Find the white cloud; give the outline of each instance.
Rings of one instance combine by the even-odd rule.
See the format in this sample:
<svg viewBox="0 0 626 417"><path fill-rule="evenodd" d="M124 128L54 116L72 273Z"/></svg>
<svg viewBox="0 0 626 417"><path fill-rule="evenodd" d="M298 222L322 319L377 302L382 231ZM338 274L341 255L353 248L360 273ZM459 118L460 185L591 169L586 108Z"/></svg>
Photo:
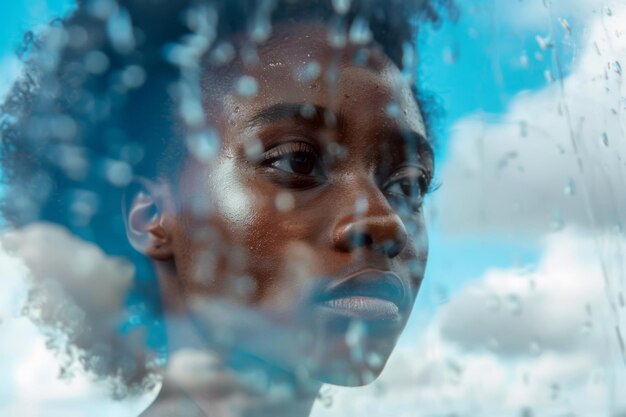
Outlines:
<svg viewBox="0 0 626 417"><path fill-rule="evenodd" d="M562 86L555 82L540 90L520 94L513 100L505 114L499 117L477 114L464 119L454 127L450 145L450 154L442 170L443 185L436 200L444 230L454 233L503 232L518 234L542 235L555 225L572 223L586 227L614 227L625 222L626 196L621 190L626 189L624 160L626 153L626 32L622 24L626 19L626 6L612 8L612 15L592 20L580 55L571 74L564 79Z"/></svg>
<svg viewBox="0 0 626 417"><path fill-rule="evenodd" d="M624 368L615 331L617 320L609 306L605 284L602 270L620 266L621 257L611 257L608 263L597 256L598 238L570 232L561 232L546 239L542 258L533 271L514 269L492 270L451 297L449 303L443 306L425 332L425 337L401 348L391 359L381 378L371 386L357 389L334 389L333 406L326 409L319 400L314 409L313 417L350 416L405 416L418 417L451 415L481 417L499 416L550 415L609 416L626 405L619 397L624 377ZM623 257L626 241L622 236L603 236L607 248L619 247ZM612 402L611 393L619 395L617 403Z"/></svg>
<svg viewBox="0 0 626 417"><path fill-rule="evenodd" d="M60 285L65 291L69 291L82 308L100 313L119 314L122 309L124 299L132 284L134 269L132 265L121 259L109 257L98 247L74 236L60 226L49 223L36 223L21 229L5 233L0 239L5 251L14 256L28 268L29 276L34 283L41 284L48 282Z"/></svg>
<svg viewBox="0 0 626 417"><path fill-rule="evenodd" d="M53 314L41 317L48 325L66 327L75 334L82 329L70 327L81 323L72 321L82 316L57 314L69 306L86 306L102 314L116 315L120 311L123 298L132 277L127 268L120 268L117 260L109 258L96 247L74 237L59 227L45 224L36 224L22 230L9 233L0 237L0 326L0 374L4 376L0 388L0 415L33 417L106 416L135 417L152 399L157 391L121 402L111 401L108 383L95 383L94 375L84 371L79 363L63 349L55 354L46 346L50 339L62 344L61 334L51 333L51 329L37 325L22 315L23 308L29 304L28 291L50 281L75 294L84 294L72 302L60 292L54 295L62 297L46 300ZM48 321L64 319L72 319L61 324ZM60 376L62 370L73 377L65 378Z"/></svg>
<svg viewBox="0 0 626 417"><path fill-rule="evenodd" d="M469 349L479 349L492 348L502 356L529 356L539 349L566 353L579 348L581 344L593 344L594 349L600 349L604 341L597 339L598 329L592 329L593 324L602 323L601 315L607 315L602 266L595 258L596 241L582 241L571 233L549 237L541 262L532 271L509 269L487 271L483 279L470 285L458 294L443 310L440 323L441 332L447 339Z"/></svg>

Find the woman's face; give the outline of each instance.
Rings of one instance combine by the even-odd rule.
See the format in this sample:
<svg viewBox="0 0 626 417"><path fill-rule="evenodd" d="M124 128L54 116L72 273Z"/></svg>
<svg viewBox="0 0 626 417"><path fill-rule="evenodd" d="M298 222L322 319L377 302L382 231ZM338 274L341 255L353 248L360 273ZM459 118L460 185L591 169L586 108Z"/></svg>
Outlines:
<svg viewBox="0 0 626 417"><path fill-rule="evenodd" d="M204 79L204 110L211 126L219 135L221 146L212 160L189 156L173 195L178 207L163 221L171 236L173 266L183 305L208 338L275 365L328 382L350 385L368 383L379 374L409 316L423 276L428 248L421 201L433 175L433 159L420 110L401 71L377 48L349 45L337 49L329 45L326 27L314 24L291 24L275 27L271 38L258 47L255 58L238 59L218 74L206 72Z"/></svg>

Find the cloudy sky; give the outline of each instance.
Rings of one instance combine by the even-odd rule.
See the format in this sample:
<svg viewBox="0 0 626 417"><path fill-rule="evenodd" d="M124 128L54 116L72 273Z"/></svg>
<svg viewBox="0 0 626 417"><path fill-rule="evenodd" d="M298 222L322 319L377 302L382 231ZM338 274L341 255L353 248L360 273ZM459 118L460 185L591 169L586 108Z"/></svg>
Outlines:
<svg viewBox="0 0 626 417"><path fill-rule="evenodd" d="M436 93L446 113L439 127L439 179L443 187L430 198L431 246L428 275L414 314L396 352L381 379L367 388L350 390L328 387L313 411L315 416L389 415L410 416L521 416L544 415L618 416L626 412L620 393L626 386L626 371L620 339L623 320L622 276L626 241L623 235L625 200L620 191L625 188L623 172L626 154L626 1L570 0L462 1L461 19L429 35L424 42L421 59L423 88ZM3 278L1 295L0 370L10 377L0 385L0 415L109 415L134 415L150 398L120 405L102 399L103 388L91 384L88 377L78 375L70 384L58 381L58 368L36 327L18 317L25 290L18 277L25 275L26 261L0 255L0 268ZM66 10L68 2L32 0L0 12L0 80L7 80L20 69L10 50L24 28L37 25ZM110 259L91 252L101 264L112 268ZM0 94L7 89L0 81Z"/></svg>

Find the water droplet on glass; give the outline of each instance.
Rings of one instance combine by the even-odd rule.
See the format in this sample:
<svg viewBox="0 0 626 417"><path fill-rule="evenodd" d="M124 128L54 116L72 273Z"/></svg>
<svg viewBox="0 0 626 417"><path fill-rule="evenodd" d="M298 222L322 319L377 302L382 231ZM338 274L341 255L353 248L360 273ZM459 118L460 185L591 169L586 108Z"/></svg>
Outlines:
<svg viewBox="0 0 626 417"><path fill-rule="evenodd" d="M233 291L234 289L235 294L242 298L246 299L253 294L257 287L256 283L251 277L247 276L240 276L233 279L234 286Z"/></svg>
<svg viewBox="0 0 626 417"><path fill-rule="evenodd" d="M212 161L217 154L220 143L220 140L217 132L212 129L206 129L202 131L188 135L186 142L187 148L191 154L199 161L205 163Z"/></svg>
<svg viewBox="0 0 626 417"><path fill-rule="evenodd" d="M609 145L609 138L607 133L605 131L602 135L602 142L604 146L608 147Z"/></svg>
<svg viewBox="0 0 626 417"><path fill-rule="evenodd" d="M379 354L375 352L370 352L367 356L367 364L374 369L381 369L384 364L384 360L382 356Z"/></svg>
<svg viewBox="0 0 626 417"><path fill-rule="evenodd" d="M567 184L565 188L564 189L564 194L568 196L572 196L575 195L576 189L575 183L573 179L569 179Z"/></svg>
<svg viewBox="0 0 626 417"><path fill-rule="evenodd" d="M73 223L79 226L84 226L89 224L93 216L98 210L100 203L100 197L95 193L83 190L76 190L74 193L75 195L70 207Z"/></svg>
<svg viewBox="0 0 626 417"><path fill-rule="evenodd" d="M353 62L355 66L360 66L362 67L366 65L369 58L369 55L370 51L366 48L359 48L355 53L353 58Z"/></svg>
<svg viewBox="0 0 626 417"><path fill-rule="evenodd" d="M84 47L88 43L89 37L87 30L81 26L75 25L67 28L68 40L68 44L70 47L78 49Z"/></svg>
<svg viewBox="0 0 626 417"><path fill-rule="evenodd" d="M231 43L227 42L219 42L214 48L209 55L209 62L214 65L219 66L224 65L230 62L235 58L236 54L235 48Z"/></svg>
<svg viewBox="0 0 626 417"><path fill-rule="evenodd" d="M123 161L109 160L111 161L107 161L105 171L107 180L115 186L119 187L123 187L129 184L132 180L133 174L132 169L129 164Z"/></svg>
<svg viewBox="0 0 626 417"><path fill-rule="evenodd" d="M301 68L297 73L297 81L304 83L309 83L317 79L321 72L321 68L320 64L316 61L310 61Z"/></svg>
<svg viewBox="0 0 626 417"><path fill-rule="evenodd" d="M447 65L451 65L457 62L459 55L457 48L447 47L443 50L443 62Z"/></svg>
<svg viewBox="0 0 626 417"><path fill-rule="evenodd" d="M544 76L547 82L550 83L554 82L554 77L551 71L546 69L544 72Z"/></svg>
<svg viewBox="0 0 626 417"><path fill-rule="evenodd" d="M145 70L141 67L136 65L131 65L125 69L122 73L122 81L127 88L132 89L137 88L143 85L146 79L146 74Z"/></svg>
<svg viewBox="0 0 626 417"><path fill-rule="evenodd" d="M414 45L406 41L403 45L402 66L403 74L407 79L411 80L414 75L415 68L417 67L417 54Z"/></svg>
<svg viewBox="0 0 626 417"><path fill-rule="evenodd" d="M554 216L551 225L551 229L554 231L558 231L563 230L565 226L565 222L560 213L561 212L557 212Z"/></svg>
<svg viewBox="0 0 626 417"><path fill-rule="evenodd" d="M124 9L120 7L117 7L114 13L107 21L107 34L115 50L121 54L126 54L132 51L135 46L135 40L133 32L133 29L129 13Z"/></svg>
<svg viewBox="0 0 626 417"><path fill-rule="evenodd" d="M522 55L520 57L520 65L524 68L528 68L529 66L529 58L526 52L524 51Z"/></svg>
<svg viewBox="0 0 626 417"><path fill-rule="evenodd" d="M120 150L120 158L132 165L136 165L143 160L145 153L143 148L140 144L136 143L126 143Z"/></svg>
<svg viewBox="0 0 626 417"><path fill-rule="evenodd" d="M622 74L622 69L621 65L619 61L613 61L611 65L612 68L615 73L621 76Z"/></svg>
<svg viewBox="0 0 626 417"><path fill-rule="evenodd" d="M332 142L327 145L327 150L330 155L338 159L344 159L347 157L348 153L347 149L344 147L335 142Z"/></svg>
<svg viewBox="0 0 626 417"><path fill-rule="evenodd" d="M563 18L559 18L559 22L564 29L570 34L572 33L571 27L567 19Z"/></svg>
<svg viewBox="0 0 626 417"><path fill-rule="evenodd" d="M285 191L280 191L276 196L275 201L275 205L278 210L282 212L287 212L293 209L295 204L295 200L291 192Z"/></svg>
<svg viewBox="0 0 626 417"><path fill-rule="evenodd" d="M606 6L605 11L606 15L608 16L612 16L613 14L613 13L612 9L608 6Z"/></svg>
<svg viewBox="0 0 626 417"><path fill-rule="evenodd" d="M70 140L74 138L77 132L77 126L74 120L70 117L66 115L60 115L62 116L53 117L51 120L51 133L56 137L62 140Z"/></svg>
<svg viewBox="0 0 626 417"><path fill-rule="evenodd" d="M590 334L592 332L592 328L593 328L592 324L590 321L586 321L581 327L580 331L581 333L581 335L586 336Z"/></svg>
<svg viewBox="0 0 626 417"><path fill-rule="evenodd" d="M385 110L385 111L390 117L395 118L400 117L402 112L400 107L397 103L393 102L388 104Z"/></svg>
<svg viewBox="0 0 626 417"><path fill-rule="evenodd" d="M314 105L310 103L305 103L307 104L303 104L300 108L300 115L306 119L312 119L316 114L316 109Z"/></svg>
<svg viewBox="0 0 626 417"><path fill-rule="evenodd" d="M256 43L260 43L266 41L270 37L272 28L270 20L268 16L262 16L257 18L254 22L250 32L250 39Z"/></svg>
<svg viewBox="0 0 626 417"><path fill-rule="evenodd" d="M341 21L333 18L329 27L328 34L328 40L330 45L335 48L342 48L346 45L348 38L346 31L346 29Z"/></svg>
<svg viewBox="0 0 626 417"><path fill-rule="evenodd" d="M362 363L364 359L364 348L363 350L364 339L366 336L366 330L365 325L362 321L358 320L353 320L350 324L345 337L346 343L350 350L351 356L353 360L357 363Z"/></svg>
<svg viewBox="0 0 626 417"><path fill-rule="evenodd" d="M537 43L542 50L546 50L551 48L555 45L554 44L552 40L549 36L547 37L543 37L539 35L538 34L535 38L535 39Z"/></svg>
<svg viewBox="0 0 626 417"><path fill-rule="evenodd" d="M327 386L324 386L319 392L317 398L325 408L329 408L332 406L333 402L333 396L331 387Z"/></svg>
<svg viewBox="0 0 626 417"><path fill-rule="evenodd" d="M240 50L240 55L245 66L249 67L253 67L258 65L259 61L258 53L256 45L251 44L247 44L242 46Z"/></svg>
<svg viewBox="0 0 626 417"><path fill-rule="evenodd" d="M97 75L106 72L109 67L109 59L106 54L98 50L94 50L89 52L85 55L84 62L84 67L87 72Z"/></svg>
<svg viewBox="0 0 626 417"><path fill-rule="evenodd" d="M67 32L64 28L58 27L48 27L46 31L46 35L44 40L46 45L47 50L51 51L60 50L68 44L69 40L69 36Z"/></svg>
<svg viewBox="0 0 626 417"><path fill-rule="evenodd" d="M245 141L244 145L244 149L247 159L251 161L255 161L259 160L264 150L263 144L262 144L261 140L255 137L250 137Z"/></svg>
<svg viewBox="0 0 626 417"><path fill-rule="evenodd" d="M342 15L346 14L349 10L351 5L351 0L332 0L332 4L334 9L337 14Z"/></svg>
<svg viewBox="0 0 626 417"><path fill-rule="evenodd" d="M357 198L357 199L355 203L355 215L358 216L363 216L367 211L369 207L369 204L367 198L361 197Z"/></svg>
<svg viewBox="0 0 626 417"><path fill-rule="evenodd" d="M245 75L241 77L237 80L235 88L237 92L241 97L248 98L254 97L258 91L258 83L255 77Z"/></svg>
<svg viewBox="0 0 626 417"><path fill-rule="evenodd" d="M360 17L354 19L350 28L349 35L350 42L356 45L361 45L369 43L372 39L372 33L369 27L368 21Z"/></svg>

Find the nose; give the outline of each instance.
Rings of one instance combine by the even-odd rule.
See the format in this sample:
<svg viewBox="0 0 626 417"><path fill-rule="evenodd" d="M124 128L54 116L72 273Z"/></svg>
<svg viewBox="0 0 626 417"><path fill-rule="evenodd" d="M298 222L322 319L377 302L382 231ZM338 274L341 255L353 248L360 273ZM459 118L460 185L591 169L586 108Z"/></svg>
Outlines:
<svg viewBox="0 0 626 417"><path fill-rule="evenodd" d="M386 198L376 185L372 184L365 193L361 192L352 201L352 209L339 219L333 230L333 242L337 251L352 252L356 250L367 249L389 258L393 258L399 255L407 244L408 235L403 222L390 205ZM357 200L358 205L366 209L357 210Z"/></svg>

